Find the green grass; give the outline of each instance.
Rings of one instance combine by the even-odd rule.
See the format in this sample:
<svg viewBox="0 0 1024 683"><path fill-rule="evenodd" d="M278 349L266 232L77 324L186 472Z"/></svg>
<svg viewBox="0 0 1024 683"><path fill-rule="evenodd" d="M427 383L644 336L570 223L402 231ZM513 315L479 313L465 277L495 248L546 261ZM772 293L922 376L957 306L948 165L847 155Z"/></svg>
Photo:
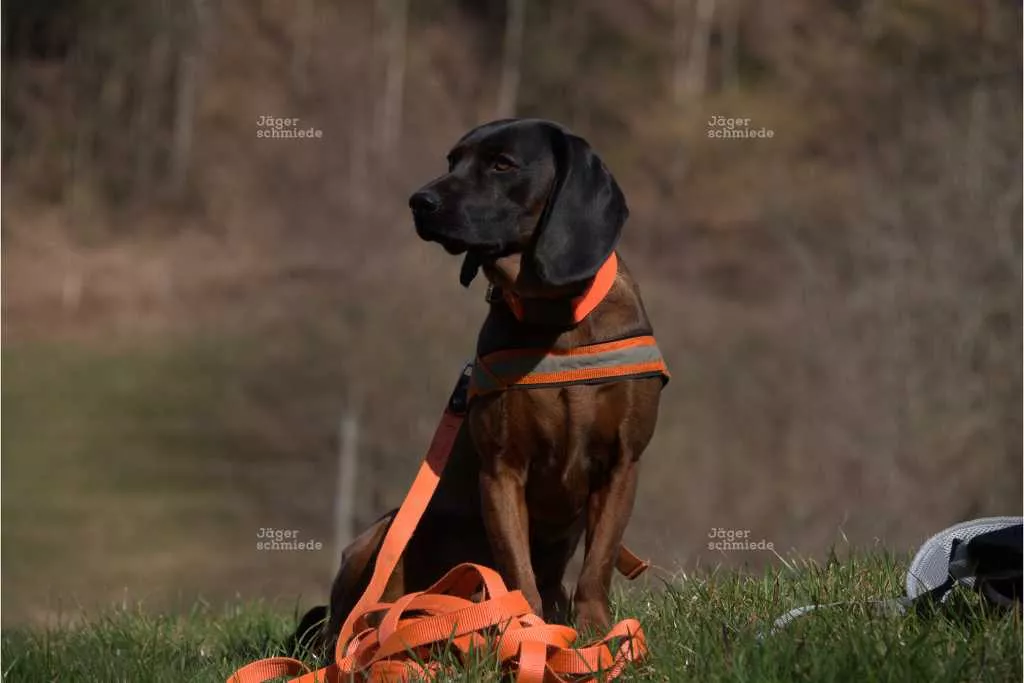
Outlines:
<svg viewBox="0 0 1024 683"><path fill-rule="evenodd" d="M636 616L642 621L652 653L646 662L627 671L624 681L1021 681L1021 614L988 610L974 594L960 593L934 615L874 616L864 603L901 594L903 566L888 556L870 554L823 566L807 562L781 567L758 576L717 572L627 590L616 601L618 616ZM223 681L237 668L257 658L285 654L280 645L294 624L294 616L277 613L264 604L249 604L221 613L202 605L183 617L150 616L139 611L123 610L46 631L9 630L3 634L2 655L4 681ZM761 641L758 636L782 611L814 601L852 601L854 605L815 612ZM483 657L454 672L448 681L499 681L493 662Z"/></svg>

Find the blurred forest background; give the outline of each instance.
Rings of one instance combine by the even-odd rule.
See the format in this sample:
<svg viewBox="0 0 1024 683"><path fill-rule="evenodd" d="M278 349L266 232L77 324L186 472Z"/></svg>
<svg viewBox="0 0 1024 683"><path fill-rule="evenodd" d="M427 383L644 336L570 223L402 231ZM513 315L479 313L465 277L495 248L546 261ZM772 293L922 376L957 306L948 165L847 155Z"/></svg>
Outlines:
<svg viewBox="0 0 1024 683"><path fill-rule="evenodd" d="M782 552L823 558L833 545L911 550L930 533L963 518L1021 511L1022 16L1019 0L334 0L9 0L3 4L3 622L28 624L125 599L168 610L243 596L309 604L324 597L338 559L335 520L340 422L358 424L358 481L351 502L359 525L401 501L485 311L482 281L467 292L457 284L459 261L415 237L406 204L410 192L444 170L447 148L469 127L508 113L558 119L589 139L619 179L633 211L620 250L637 275L674 379L667 387L627 542L665 568L751 567L779 561L771 552L708 552L706 535L715 527L748 530ZM262 526L289 529L325 544L321 552L257 552L255 535ZM323 130L318 139L257 138L263 116L300 118L299 127ZM748 119L772 138L722 139L707 136L714 115Z"/></svg>

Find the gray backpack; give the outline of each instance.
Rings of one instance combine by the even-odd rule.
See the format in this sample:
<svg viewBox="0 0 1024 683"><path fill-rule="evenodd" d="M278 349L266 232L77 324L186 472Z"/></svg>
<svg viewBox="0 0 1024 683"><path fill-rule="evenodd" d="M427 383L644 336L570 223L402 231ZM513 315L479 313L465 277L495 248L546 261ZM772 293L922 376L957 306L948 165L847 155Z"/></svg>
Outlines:
<svg viewBox="0 0 1024 683"><path fill-rule="evenodd" d="M895 599L875 601L869 604L881 613L898 614L932 608L944 602L958 585L979 592L988 603L1003 608L1021 606L1024 557L1024 517L990 517L962 522L937 533L923 544L908 567L905 595ZM803 606L793 609L776 619L769 633L784 627L798 617L821 608L850 604L845 602Z"/></svg>

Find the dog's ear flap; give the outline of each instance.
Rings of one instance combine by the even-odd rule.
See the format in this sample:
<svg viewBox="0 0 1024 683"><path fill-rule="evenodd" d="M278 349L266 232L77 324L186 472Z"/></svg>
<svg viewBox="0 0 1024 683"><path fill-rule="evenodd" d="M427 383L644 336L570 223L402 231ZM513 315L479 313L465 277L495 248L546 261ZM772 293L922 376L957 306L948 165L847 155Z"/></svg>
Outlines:
<svg viewBox="0 0 1024 683"><path fill-rule="evenodd" d="M530 255L535 273L544 284L558 286L585 281L593 277L614 250L628 215L628 209L624 196L614 178L586 141L559 127L552 127L552 149L555 157L556 171L554 188L537 227L535 240Z"/></svg>

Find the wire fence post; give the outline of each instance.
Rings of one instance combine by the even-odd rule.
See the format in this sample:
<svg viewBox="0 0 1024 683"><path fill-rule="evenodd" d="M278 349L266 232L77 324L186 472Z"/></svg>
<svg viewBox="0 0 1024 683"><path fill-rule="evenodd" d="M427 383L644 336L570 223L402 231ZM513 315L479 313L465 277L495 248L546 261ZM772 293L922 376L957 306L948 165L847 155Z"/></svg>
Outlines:
<svg viewBox="0 0 1024 683"><path fill-rule="evenodd" d="M341 417L339 436L338 473L335 500L335 517L334 524L336 551L339 557L344 548L350 543L353 537L358 455L358 435L359 423L358 418L352 411L348 411ZM333 572L337 567L337 561L331 565Z"/></svg>

